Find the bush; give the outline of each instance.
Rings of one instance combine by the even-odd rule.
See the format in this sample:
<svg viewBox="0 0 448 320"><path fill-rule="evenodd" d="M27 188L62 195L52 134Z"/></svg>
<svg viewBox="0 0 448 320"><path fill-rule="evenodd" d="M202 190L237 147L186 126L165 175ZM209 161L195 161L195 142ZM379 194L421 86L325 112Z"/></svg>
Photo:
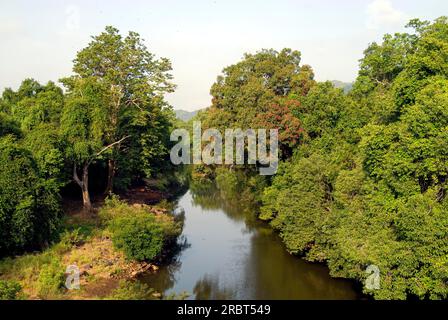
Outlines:
<svg viewBox="0 0 448 320"><path fill-rule="evenodd" d="M126 216L114 219L110 225L110 229L112 233L113 244L118 249L123 250L127 258L139 261L152 260L161 254L164 242L164 233L161 225L157 222L153 216L147 215L148 216L141 215L136 217Z"/></svg>
<svg viewBox="0 0 448 320"><path fill-rule="evenodd" d="M65 271L62 265L59 260L52 260L50 264L44 265L41 269L37 282L37 286L38 292L41 297L51 297L61 293L61 289L63 288L64 284L65 277L64 272Z"/></svg>
<svg viewBox="0 0 448 320"><path fill-rule="evenodd" d="M0 300L15 300L19 298L19 293L21 292L22 288L20 284L14 281L1 281L0 279Z"/></svg>
<svg viewBox="0 0 448 320"><path fill-rule="evenodd" d="M154 215L147 206L137 207L132 207L114 197L107 200L105 205L100 213L102 219L106 221L108 225L108 229L111 233L114 246L118 249L123 251L128 259L140 261L149 261L154 260L160 256L165 245L174 240L181 232L182 227L180 222L175 221L174 217L166 215Z"/></svg>
<svg viewBox="0 0 448 320"><path fill-rule="evenodd" d="M157 298L156 293L154 289L150 288L145 284L140 282L135 282L122 280L120 283L118 288L113 291L112 295L107 299L112 300L153 300Z"/></svg>

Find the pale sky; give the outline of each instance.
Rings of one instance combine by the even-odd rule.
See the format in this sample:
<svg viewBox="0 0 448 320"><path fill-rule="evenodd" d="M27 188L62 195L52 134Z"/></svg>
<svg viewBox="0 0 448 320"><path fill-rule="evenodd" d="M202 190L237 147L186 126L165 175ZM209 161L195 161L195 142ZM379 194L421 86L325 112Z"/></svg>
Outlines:
<svg viewBox="0 0 448 320"><path fill-rule="evenodd" d="M161 1L119 0L76 1L46 0L0 0L0 92L6 87L17 88L22 80L30 77L44 83L50 80L56 81L60 78L71 74L72 62L77 52L88 44L91 35L99 34L106 25L114 25L124 34L131 30L140 33L150 51L159 56L168 58L172 61L174 81L178 86L176 92L167 96L168 101L177 109L193 110L209 106L211 98L208 91L223 68L240 60L245 52L255 52L263 48L272 48L278 50L288 47L302 52L302 63L311 64L318 80L330 80L353 81L357 75L358 61L369 43L380 40L383 34L404 31L403 27L409 19L416 17L429 20L448 14L448 1L444 0L289 0L256 1L238 0Z"/></svg>

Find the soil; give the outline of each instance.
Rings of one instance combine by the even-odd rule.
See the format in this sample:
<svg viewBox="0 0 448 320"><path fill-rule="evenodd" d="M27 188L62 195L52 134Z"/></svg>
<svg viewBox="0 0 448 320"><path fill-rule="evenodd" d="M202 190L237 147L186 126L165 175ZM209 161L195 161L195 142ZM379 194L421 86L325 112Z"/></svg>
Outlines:
<svg viewBox="0 0 448 320"><path fill-rule="evenodd" d="M76 265L80 270L80 284L81 290L74 290L68 293L71 299L96 299L106 297L109 295L118 287L120 280L133 280L145 273L158 271L158 265L147 263L131 262L126 259L123 253L114 250L111 239L106 236L98 236L91 239L87 242L78 246L67 253L62 258L64 265ZM166 213L165 209L154 207L151 206L169 197L169 195L163 192L155 191L143 187L131 188L128 192L119 195L121 199L136 207L145 206L149 206L152 213L157 215ZM86 213L82 208L82 201L77 199L63 199L63 209L66 216L71 220L77 220L97 222L98 218L95 214L104 203L105 196L97 196L92 198L92 204L94 209L93 213Z"/></svg>

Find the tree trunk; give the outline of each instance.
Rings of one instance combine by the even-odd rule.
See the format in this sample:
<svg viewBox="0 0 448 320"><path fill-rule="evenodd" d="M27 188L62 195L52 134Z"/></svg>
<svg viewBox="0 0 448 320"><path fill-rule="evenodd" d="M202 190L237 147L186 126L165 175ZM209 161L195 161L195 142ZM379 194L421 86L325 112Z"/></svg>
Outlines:
<svg viewBox="0 0 448 320"><path fill-rule="evenodd" d="M74 167L73 177L75 181L80 187L82 191L83 203L83 208L86 213L90 213L92 209L92 207L89 193L88 188L88 174L89 164L87 163L83 166L82 179L82 180L79 179L76 167L76 164Z"/></svg>
<svg viewBox="0 0 448 320"><path fill-rule="evenodd" d="M107 195L111 194L113 191L113 184L115 173L115 161L113 160L108 160L108 177L106 189L104 193Z"/></svg>
<svg viewBox="0 0 448 320"><path fill-rule="evenodd" d="M82 186L83 204L84 210L87 212L91 212L92 208L90 197L88 189L88 170L89 166L87 165L85 165L83 169L82 182Z"/></svg>

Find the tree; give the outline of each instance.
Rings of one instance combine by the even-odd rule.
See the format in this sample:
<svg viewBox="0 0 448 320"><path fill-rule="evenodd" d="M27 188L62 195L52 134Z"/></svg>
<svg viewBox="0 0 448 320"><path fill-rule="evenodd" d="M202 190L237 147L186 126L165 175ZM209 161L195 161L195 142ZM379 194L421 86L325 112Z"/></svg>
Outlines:
<svg viewBox="0 0 448 320"><path fill-rule="evenodd" d="M68 143L66 154L73 164L73 179L81 188L83 200L83 206L86 211L91 211L91 203L89 191L89 168L93 161L98 160L100 156L110 149L114 146L121 143L129 137L127 136L111 143L107 138L107 133L110 129L108 119L109 97L109 92L105 84L100 82L95 78L73 78L65 80L66 85L72 88L68 94L66 103L61 120L61 132L63 137ZM78 170L82 170L80 179Z"/></svg>
<svg viewBox="0 0 448 320"><path fill-rule="evenodd" d="M408 25L416 30L414 34L386 35L382 44L372 44L366 51L354 89L347 97L328 84L316 84L305 97L300 97L301 107L296 109L297 115L310 137L296 150L290 161L281 164L277 175L270 186L264 190L260 217L271 222L272 226L278 230L289 251L304 255L309 261L327 261L332 276L350 278L365 282L366 268L372 264L380 269L381 285L379 290L363 289L377 299L405 299L411 296L423 299L446 299L448 295L447 243L448 229L447 210L448 142L448 19L443 17L431 23L414 20Z"/></svg>
<svg viewBox="0 0 448 320"><path fill-rule="evenodd" d="M16 137L21 137L22 133L20 129L18 124L7 114L0 112L0 136L13 135Z"/></svg>
<svg viewBox="0 0 448 320"><path fill-rule="evenodd" d="M39 175L38 168L30 152L20 147L15 139L11 135L0 137L0 189L0 255L22 252L26 249L37 249L48 243L55 235L59 225L60 217L59 197L45 182Z"/></svg>
<svg viewBox="0 0 448 320"><path fill-rule="evenodd" d="M131 174L142 171L141 159L141 153L152 160L168 153L165 143L167 139L160 139L167 135L170 122L164 109L168 106L164 99L164 94L174 90L174 86L171 82L172 76L168 73L171 69L170 61L164 58L157 59L150 53L137 33L131 31L124 39L115 28L108 26L103 33L94 37L91 43L77 54L74 64L73 70L75 74L74 78L83 79L92 79L101 83L102 90L106 90L104 106L104 120L107 124L103 133L104 145L110 145L109 151L103 155L108 160L108 177L106 193L112 192L114 178L120 165ZM128 136L133 138L126 141L121 139ZM120 152L126 148L126 153ZM69 86L70 92L74 89Z"/></svg>
<svg viewBox="0 0 448 320"><path fill-rule="evenodd" d="M272 104L269 109L265 112L258 114L254 120L254 127L262 129L276 129L280 131L278 137L282 158L285 159L290 158L294 149L296 148L303 139L305 133L300 120L294 116L293 111L301 108L301 106L299 102L295 100L285 100Z"/></svg>
<svg viewBox="0 0 448 320"><path fill-rule="evenodd" d="M300 108L295 108L294 112L295 116L303 122L304 129L311 138L316 138L321 137L324 133L329 132L335 129L338 123L349 103L347 98L344 94L342 89L335 88L331 82L325 82L323 83L319 83L312 87L306 96L301 98L302 103Z"/></svg>
<svg viewBox="0 0 448 320"><path fill-rule="evenodd" d="M270 106L275 103L277 98L292 95L304 96L314 84L312 68L308 66L300 66L301 56L300 52L289 49L284 49L280 52L264 49L255 54L246 54L241 62L227 67L223 70L223 74L218 77L216 83L211 87L212 103L212 108L221 109L231 114L232 120L228 127L252 128L252 122L259 113L268 111Z"/></svg>

